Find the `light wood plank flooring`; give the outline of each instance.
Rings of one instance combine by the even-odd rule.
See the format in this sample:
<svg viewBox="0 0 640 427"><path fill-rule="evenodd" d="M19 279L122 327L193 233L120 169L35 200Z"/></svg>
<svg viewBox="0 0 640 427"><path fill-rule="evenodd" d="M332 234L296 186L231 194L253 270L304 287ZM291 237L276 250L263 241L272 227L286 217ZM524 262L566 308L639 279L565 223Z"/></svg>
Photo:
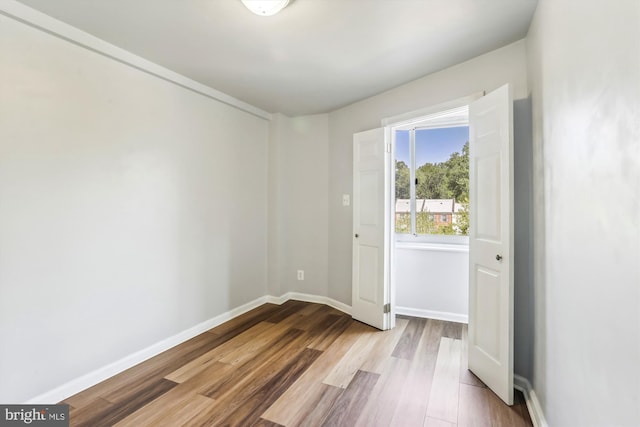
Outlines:
<svg viewBox="0 0 640 427"><path fill-rule="evenodd" d="M448 322L398 316L396 329L382 332L353 320L345 314L324 305L290 301L280 306L266 304L200 335L153 358L65 400L71 407L70 417L72 426L292 426L495 426L524 427L532 425L521 394L516 391L516 404L508 408L466 368L466 325Z"/></svg>

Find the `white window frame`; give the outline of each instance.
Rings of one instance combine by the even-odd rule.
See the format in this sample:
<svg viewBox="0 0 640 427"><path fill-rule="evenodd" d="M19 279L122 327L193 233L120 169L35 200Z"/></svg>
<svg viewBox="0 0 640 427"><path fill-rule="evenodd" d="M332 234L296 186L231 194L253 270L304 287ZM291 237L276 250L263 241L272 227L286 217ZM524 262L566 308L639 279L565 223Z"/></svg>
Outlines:
<svg viewBox="0 0 640 427"><path fill-rule="evenodd" d="M413 130L410 134L410 203L411 233L395 233L395 242L410 244L435 244L468 246L469 242L468 236L415 234L416 226L415 161L415 130L465 126L469 126L468 113L468 104L482 96L482 92L474 95L429 108L383 120L382 123L391 133L392 157L395 165L396 144L395 137L397 130ZM395 167L393 167L391 183L395 186ZM393 217L392 229L395 230L395 213ZM395 191L391 191L391 195L395 198ZM395 206L395 201L391 206Z"/></svg>

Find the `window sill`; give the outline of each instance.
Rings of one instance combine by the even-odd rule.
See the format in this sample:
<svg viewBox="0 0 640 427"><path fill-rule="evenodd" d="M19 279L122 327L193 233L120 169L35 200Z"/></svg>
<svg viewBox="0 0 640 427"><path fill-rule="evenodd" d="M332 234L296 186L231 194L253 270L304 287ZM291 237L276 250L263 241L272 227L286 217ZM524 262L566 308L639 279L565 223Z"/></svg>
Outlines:
<svg viewBox="0 0 640 427"><path fill-rule="evenodd" d="M469 253L469 248L468 244L450 244L442 243L420 242L406 242L396 241L395 246L396 249L401 249L422 250L427 251L448 252Z"/></svg>

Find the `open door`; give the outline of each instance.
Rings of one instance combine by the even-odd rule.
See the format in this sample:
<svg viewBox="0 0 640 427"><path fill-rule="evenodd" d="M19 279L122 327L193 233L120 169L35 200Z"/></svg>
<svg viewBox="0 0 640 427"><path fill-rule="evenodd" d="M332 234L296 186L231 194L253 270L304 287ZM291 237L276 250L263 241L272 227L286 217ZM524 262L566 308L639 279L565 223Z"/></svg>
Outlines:
<svg viewBox="0 0 640 427"><path fill-rule="evenodd" d="M389 209L390 171L388 164L390 157L390 143L386 143L383 128L372 130L354 134L353 169L353 216L352 309L353 318L382 330L392 329L394 319L391 312L389 279L390 275L390 241L389 237L390 223Z"/></svg>
<svg viewBox="0 0 640 427"><path fill-rule="evenodd" d="M469 109L470 133L470 233L469 330L468 367L475 374L507 404L513 405L513 181L513 139L512 98L509 85L506 85L470 104Z"/></svg>

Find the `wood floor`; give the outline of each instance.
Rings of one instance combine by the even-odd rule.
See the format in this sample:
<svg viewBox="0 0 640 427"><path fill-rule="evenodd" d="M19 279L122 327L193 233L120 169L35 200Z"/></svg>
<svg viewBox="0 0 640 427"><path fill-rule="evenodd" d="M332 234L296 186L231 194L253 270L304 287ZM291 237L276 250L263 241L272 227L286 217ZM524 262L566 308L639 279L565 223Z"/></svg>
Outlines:
<svg viewBox="0 0 640 427"><path fill-rule="evenodd" d="M466 325L442 321L403 317L397 318L397 327L390 331L381 332L353 320L347 315L327 306L290 300L281 306L266 304L194 338L64 401L71 406L70 417L72 426L311 426L504 426L515 427L532 425L521 394L516 391L516 404L509 408L466 369Z"/></svg>

